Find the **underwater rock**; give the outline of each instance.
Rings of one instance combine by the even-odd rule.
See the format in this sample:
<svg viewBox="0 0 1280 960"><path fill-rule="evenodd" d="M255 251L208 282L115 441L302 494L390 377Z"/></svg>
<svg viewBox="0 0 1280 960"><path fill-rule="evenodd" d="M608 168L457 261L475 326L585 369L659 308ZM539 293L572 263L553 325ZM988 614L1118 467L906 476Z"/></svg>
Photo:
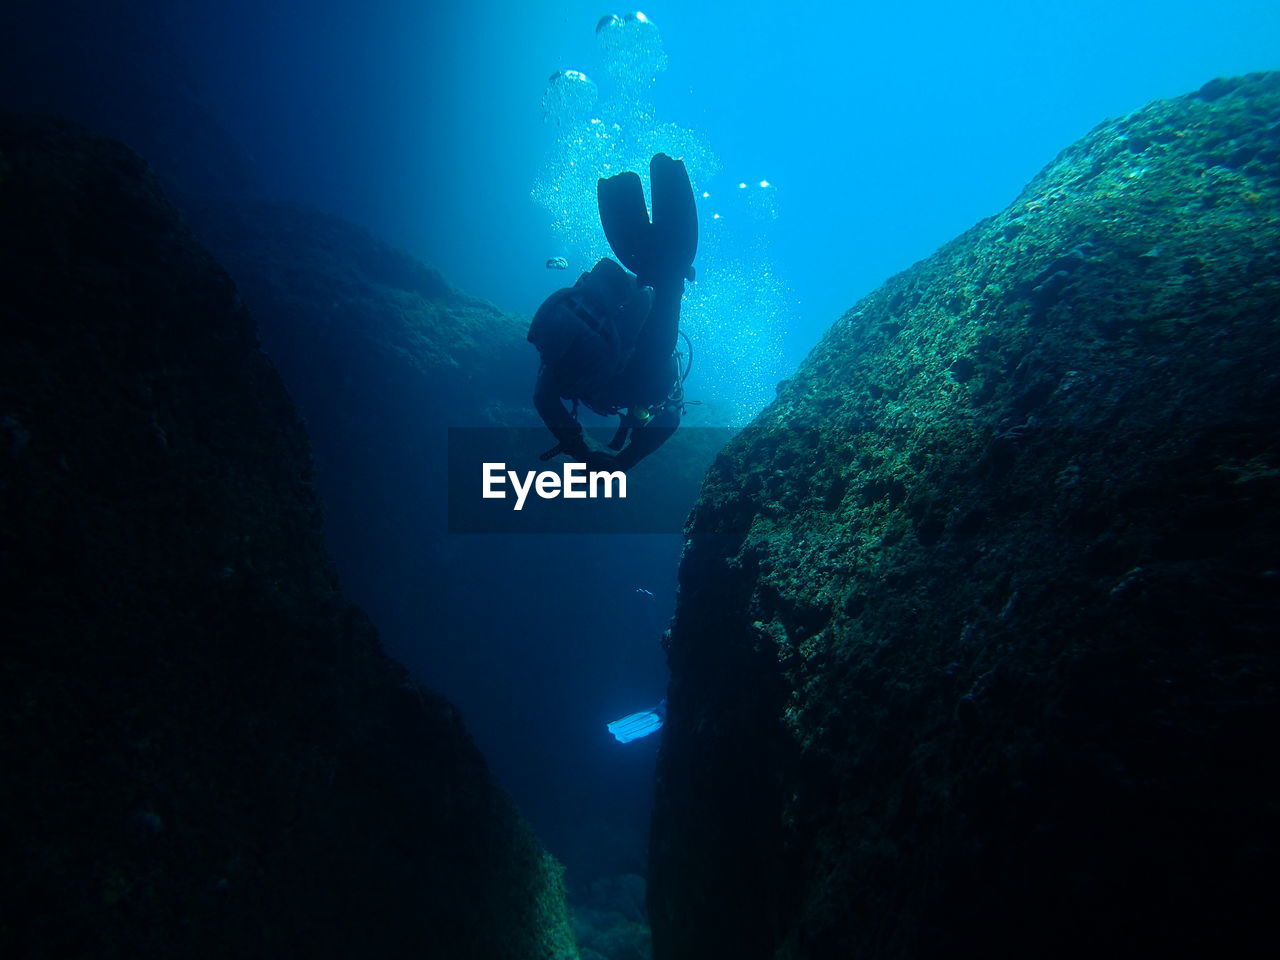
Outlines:
<svg viewBox="0 0 1280 960"><path fill-rule="evenodd" d="M184 228L138 157L118 144L54 122L0 116L0 288L5 319L0 360L0 479L3 543L0 559L0 851L4 858L0 955L30 957L575 957L559 871L492 779L451 704L417 686L382 651L369 621L341 596L325 552L306 434L229 277Z"/></svg>
<svg viewBox="0 0 1280 960"><path fill-rule="evenodd" d="M593 957L602 957L608 960L651 960L650 935L644 910L646 884L643 877L631 874L597 878L580 898L573 898L571 905L577 939L583 960Z"/></svg>
<svg viewBox="0 0 1280 960"><path fill-rule="evenodd" d="M531 389L530 352L524 340L528 320L504 314L491 304L455 290L437 271L343 219L302 205L268 201L182 196L177 201L196 235L228 270L263 331L264 347L276 363L310 418L321 413L309 394L323 390L331 408L350 409L352 398L332 395L345 378L360 377L366 365L377 366L377 375L393 377L385 389L396 392L407 381L430 388L433 396L414 399L431 402L452 401L449 424L489 425L510 420L511 415L488 407L510 393L526 408Z"/></svg>
<svg viewBox="0 0 1280 960"><path fill-rule="evenodd" d="M528 322L453 289L438 272L338 217L302 206L259 201L229 202L182 198L181 206L196 235L227 269L260 328L263 345L305 418L317 465L317 487L324 507L326 536L348 594L373 616L394 653L420 642L422 625L439 622L452 558L445 545L446 459L448 427L541 426L530 403L537 356L524 340ZM412 624L402 644L396 632L399 623Z"/></svg>
<svg viewBox="0 0 1280 960"><path fill-rule="evenodd" d="M773 403L716 460L693 516L668 654L672 671L652 837L650 907L656 960L871 957L1243 955L1250 943L1269 941L1270 892L1277 869L1277 754L1280 606L1280 73L1226 80L1099 126L1041 171L1012 205L885 284L834 325Z"/></svg>

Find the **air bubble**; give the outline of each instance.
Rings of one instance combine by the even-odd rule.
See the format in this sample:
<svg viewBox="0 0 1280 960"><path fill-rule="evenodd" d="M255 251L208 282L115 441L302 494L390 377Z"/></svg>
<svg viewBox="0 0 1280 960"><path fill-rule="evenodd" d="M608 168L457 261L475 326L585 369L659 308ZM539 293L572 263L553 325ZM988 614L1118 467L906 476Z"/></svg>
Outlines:
<svg viewBox="0 0 1280 960"><path fill-rule="evenodd" d="M563 70L551 75L542 100L544 122L565 126L576 123L588 115L598 100L597 85L584 74L575 70Z"/></svg>

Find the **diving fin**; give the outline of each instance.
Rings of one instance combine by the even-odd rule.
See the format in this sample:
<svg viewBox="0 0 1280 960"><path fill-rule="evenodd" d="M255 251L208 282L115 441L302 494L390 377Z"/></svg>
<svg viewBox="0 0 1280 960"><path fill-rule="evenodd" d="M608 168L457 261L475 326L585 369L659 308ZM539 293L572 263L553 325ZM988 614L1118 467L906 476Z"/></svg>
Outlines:
<svg viewBox="0 0 1280 960"><path fill-rule="evenodd" d="M630 171L598 181L598 204L601 222L610 246L621 262L646 284L674 276L693 279L692 261L696 253L698 231L693 191L683 162L658 153L651 160L650 167L653 219L651 223L639 176Z"/></svg>
<svg viewBox="0 0 1280 960"><path fill-rule="evenodd" d="M653 212L653 232L656 251L668 267L692 281L692 263L696 254L698 239L698 225L693 189L683 161L674 159L664 154L657 154L650 161L650 177Z"/></svg>
<svg viewBox="0 0 1280 960"><path fill-rule="evenodd" d="M599 180L597 190L600 219L609 245L622 264L638 276L643 276L649 265L649 252L653 246L652 229L640 179L633 171Z"/></svg>
<svg viewBox="0 0 1280 960"><path fill-rule="evenodd" d="M608 723L607 728L619 743L625 743L645 737L661 729L666 714L666 701L664 700L656 706L644 711L637 712Z"/></svg>

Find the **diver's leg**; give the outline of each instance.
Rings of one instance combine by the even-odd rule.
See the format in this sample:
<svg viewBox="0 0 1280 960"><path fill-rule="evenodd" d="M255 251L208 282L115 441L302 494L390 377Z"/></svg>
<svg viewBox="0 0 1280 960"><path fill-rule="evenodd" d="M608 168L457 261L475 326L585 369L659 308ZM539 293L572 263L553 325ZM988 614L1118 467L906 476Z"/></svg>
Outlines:
<svg viewBox="0 0 1280 960"><path fill-rule="evenodd" d="M649 405L659 403L668 397L676 375L673 359L677 343L680 312L684 283L683 278L677 277L654 284L654 300L647 319L638 337L624 375L624 379L637 404Z"/></svg>
<svg viewBox="0 0 1280 960"><path fill-rule="evenodd" d="M648 319L639 336L629 365L647 403L661 402L670 392L670 359L676 348L681 304L685 278L692 275L692 260L696 251L698 236L696 209L692 188L684 163L663 154L656 154L651 161L651 189L654 215L651 277L643 278L654 287L654 300Z"/></svg>
<svg viewBox="0 0 1280 960"><path fill-rule="evenodd" d="M637 405L661 403L669 394L672 385L671 360L677 343L680 308L685 279L692 277L692 261L697 249L698 230L692 186L684 162L659 153L651 159L650 168L654 221L650 225L639 180L633 172L598 181L598 191L601 219L613 250L643 283L654 288L654 300L648 317L639 333L628 366L621 378Z"/></svg>

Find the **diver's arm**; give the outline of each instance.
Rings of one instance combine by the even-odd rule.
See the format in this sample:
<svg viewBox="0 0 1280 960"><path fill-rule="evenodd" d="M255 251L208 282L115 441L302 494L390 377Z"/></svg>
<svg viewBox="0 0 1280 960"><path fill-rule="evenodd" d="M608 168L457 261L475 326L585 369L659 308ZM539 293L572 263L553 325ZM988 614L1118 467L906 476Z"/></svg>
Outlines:
<svg viewBox="0 0 1280 960"><path fill-rule="evenodd" d="M680 408L673 404L662 409L648 424L632 431L630 442L613 459L619 469L627 470L660 447L674 434L680 423Z"/></svg>
<svg viewBox="0 0 1280 960"><path fill-rule="evenodd" d="M565 407L560 398L554 375L544 363L539 370L533 397L535 408L550 431L560 443L562 452L571 457L581 460L585 458L588 452L581 426Z"/></svg>

